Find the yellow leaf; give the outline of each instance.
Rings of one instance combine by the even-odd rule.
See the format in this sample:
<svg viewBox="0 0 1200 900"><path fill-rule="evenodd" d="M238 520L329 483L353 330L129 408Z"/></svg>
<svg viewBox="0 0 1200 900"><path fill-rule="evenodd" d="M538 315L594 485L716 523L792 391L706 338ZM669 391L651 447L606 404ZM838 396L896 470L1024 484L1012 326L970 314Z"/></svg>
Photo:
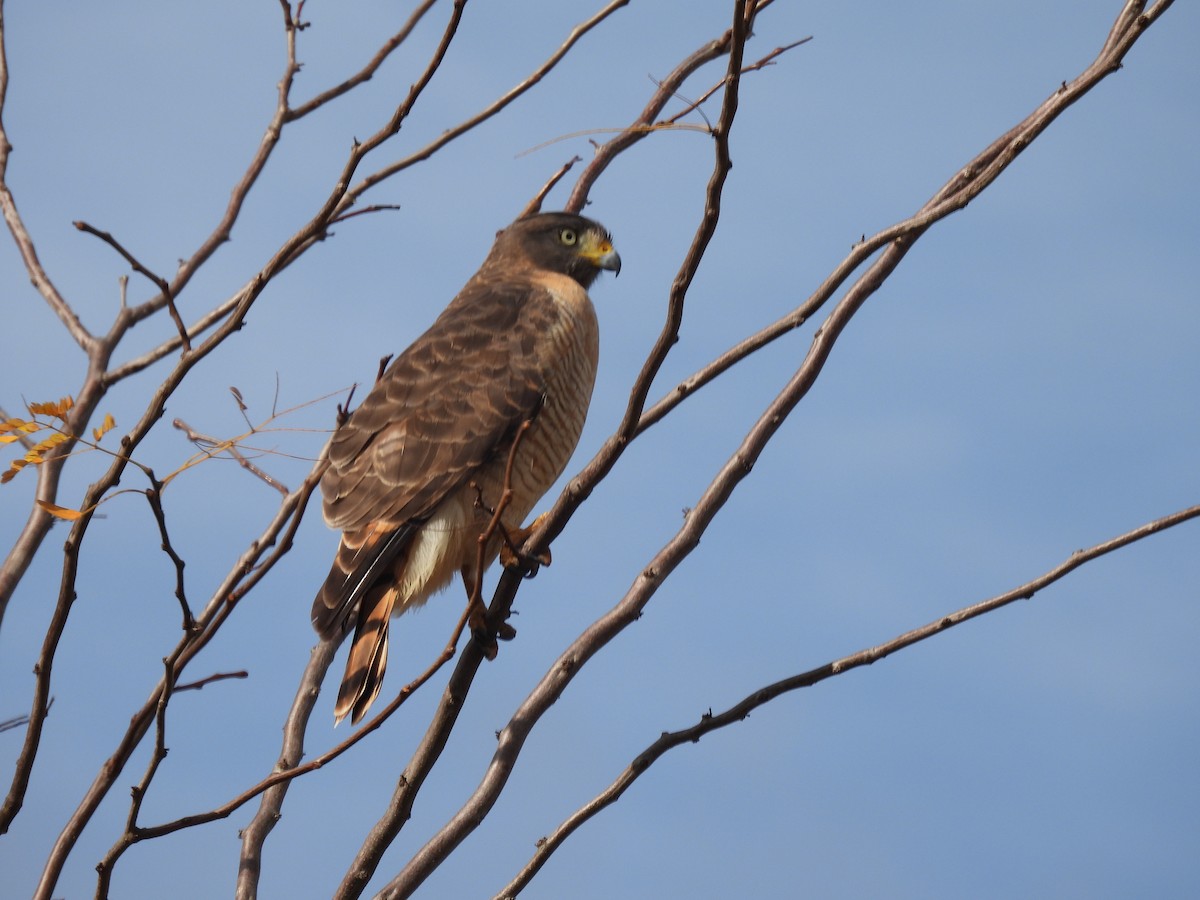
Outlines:
<svg viewBox="0 0 1200 900"><path fill-rule="evenodd" d="M93 429L93 434L95 441L99 442L106 433L115 427L115 419L110 413L105 415L103 422L99 427Z"/></svg>
<svg viewBox="0 0 1200 900"><path fill-rule="evenodd" d="M18 472L28 464L25 460L15 460L10 463L10 468L2 473L0 473L0 484L5 484L12 480Z"/></svg>
<svg viewBox="0 0 1200 900"><path fill-rule="evenodd" d="M60 419L65 419L66 414L74 406L73 397L67 396L55 402L37 403L28 404L28 408L31 415L45 415Z"/></svg>
<svg viewBox="0 0 1200 900"><path fill-rule="evenodd" d="M58 518L69 521L73 521L82 517L84 513L80 511L64 508L42 500L37 500L38 505L45 511Z"/></svg>
<svg viewBox="0 0 1200 900"><path fill-rule="evenodd" d="M24 420L15 418L10 418L0 423L0 434L8 432L15 432L19 434L25 434L34 432L41 429L43 426L37 422ZM10 441L15 438L9 438Z"/></svg>
<svg viewBox="0 0 1200 900"><path fill-rule="evenodd" d="M28 451L25 456L26 461L32 463L41 463L44 452L70 439L69 436L60 432L56 432L37 444Z"/></svg>

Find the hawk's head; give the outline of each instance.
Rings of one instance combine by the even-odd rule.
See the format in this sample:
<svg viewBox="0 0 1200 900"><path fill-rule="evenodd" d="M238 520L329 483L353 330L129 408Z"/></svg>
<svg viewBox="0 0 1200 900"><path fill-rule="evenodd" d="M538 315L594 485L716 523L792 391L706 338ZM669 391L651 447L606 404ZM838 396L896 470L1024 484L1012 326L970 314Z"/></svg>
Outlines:
<svg viewBox="0 0 1200 900"><path fill-rule="evenodd" d="M600 224L584 217L564 212L535 214L518 220L499 233L488 261L524 259L538 267L570 276L587 289L603 269L619 273L621 262L608 233Z"/></svg>

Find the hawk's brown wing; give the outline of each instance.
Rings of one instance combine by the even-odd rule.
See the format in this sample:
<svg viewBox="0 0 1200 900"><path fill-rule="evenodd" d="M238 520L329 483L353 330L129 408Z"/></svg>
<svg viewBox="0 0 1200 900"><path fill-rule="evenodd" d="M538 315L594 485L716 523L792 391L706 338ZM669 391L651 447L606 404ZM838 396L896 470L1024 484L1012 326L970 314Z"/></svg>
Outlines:
<svg viewBox="0 0 1200 900"><path fill-rule="evenodd" d="M343 622L359 598L387 571L411 538L413 527L430 516L440 502L507 446L521 423L537 414L545 384L546 362L540 358L538 336L548 328L554 313L554 301L546 289L521 281L497 282L473 279L420 338L395 360L347 422L333 436L329 450L330 466L322 481L325 519L330 526L345 531L346 559L341 558L313 605L313 624L321 634L330 634Z"/></svg>

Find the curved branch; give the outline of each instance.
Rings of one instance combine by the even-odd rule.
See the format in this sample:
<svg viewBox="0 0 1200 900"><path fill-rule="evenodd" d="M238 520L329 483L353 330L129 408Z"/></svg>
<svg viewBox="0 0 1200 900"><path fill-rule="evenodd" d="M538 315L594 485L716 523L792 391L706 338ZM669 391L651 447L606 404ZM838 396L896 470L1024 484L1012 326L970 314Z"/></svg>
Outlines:
<svg viewBox="0 0 1200 900"><path fill-rule="evenodd" d="M821 666L759 688L729 708L717 714L707 713L693 726L679 731L665 732L637 756L608 787L562 822L550 835L539 841L535 853L514 879L497 894L494 900L513 900L571 834L603 809L615 803L638 778L667 752L681 745L698 742L707 733L743 721L752 711L784 694L808 687L856 668L870 665L894 653L930 638L966 621L996 610L1015 601L1028 599L1092 560L1200 516L1199 504L1168 515L1085 550L1077 551L1053 569L1007 592L948 614L878 645L864 649Z"/></svg>
<svg viewBox="0 0 1200 900"><path fill-rule="evenodd" d="M372 78L375 73L392 52L404 42L437 0L424 0L411 14L399 31L386 41L367 64L359 71L341 83L319 94L308 101L290 110L285 119L290 122L301 118Z"/></svg>
<svg viewBox="0 0 1200 900"><path fill-rule="evenodd" d="M0 208L33 285L65 327L70 335L85 352L90 352L96 339L85 327L68 302L63 298L42 266L37 254L35 246L17 209L16 202L7 184L7 167L12 148L3 120L8 85L7 36L4 19L3 0L0 0Z"/></svg>
<svg viewBox="0 0 1200 900"><path fill-rule="evenodd" d="M321 684L341 642L337 641L319 641L312 651L284 725L283 747L275 768L276 774L297 768L304 753L304 734L320 691ZM258 812L240 834L242 845L235 891L236 900L253 900L257 895L262 863L262 849L268 836L282 815L282 805L291 782L290 779L273 784L263 792Z"/></svg>

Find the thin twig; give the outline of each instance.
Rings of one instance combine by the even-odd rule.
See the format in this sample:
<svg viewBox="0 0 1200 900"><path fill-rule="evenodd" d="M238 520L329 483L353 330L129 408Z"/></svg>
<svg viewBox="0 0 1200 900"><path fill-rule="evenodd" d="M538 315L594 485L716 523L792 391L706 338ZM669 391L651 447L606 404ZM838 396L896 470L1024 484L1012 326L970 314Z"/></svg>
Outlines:
<svg viewBox="0 0 1200 900"><path fill-rule="evenodd" d="M358 216L386 211L397 211L401 209L400 204L374 204L357 209L332 217L329 224L334 225L348 220Z"/></svg>
<svg viewBox="0 0 1200 900"><path fill-rule="evenodd" d="M753 71L757 71L774 64L774 60L781 55L812 40L811 35L788 44L777 47L754 63L744 66L741 71L742 76ZM702 104L723 87L723 79L709 88L695 100L688 102L684 109L662 120L659 124L665 126L674 124L679 120L693 111L699 111L703 117ZM710 133L713 127L706 120Z"/></svg>
<svg viewBox="0 0 1200 900"><path fill-rule="evenodd" d="M215 673L198 680L182 684L176 684L173 689L173 693L179 693L191 690L200 690L209 684L232 679L245 679L249 677L249 673L245 669L229 672Z"/></svg>
<svg viewBox="0 0 1200 900"><path fill-rule="evenodd" d="M184 576L185 562L174 549L168 534L166 519L161 500L162 483L155 477L152 471L146 470L151 482L152 487L144 492L158 527L161 540L161 548L171 560L176 572L176 582L175 595L181 607L182 615L182 627L185 634L195 629L195 621L186 597Z"/></svg>
<svg viewBox="0 0 1200 900"><path fill-rule="evenodd" d="M29 719L29 715L22 715L5 720L0 721L0 733L20 727L28 723ZM48 704L48 708L52 706L54 701L52 696Z"/></svg>
<svg viewBox="0 0 1200 900"><path fill-rule="evenodd" d="M280 773L296 768L304 756L304 739L308 723L320 693L321 685L340 645L340 640L318 641L312 650L283 727L283 744L280 756L275 765L275 772ZM291 783L290 778L270 786L263 790L258 810L240 834L241 848L235 892L236 900L256 900L261 873L262 850L267 838L282 815L282 806Z"/></svg>
<svg viewBox="0 0 1200 900"><path fill-rule="evenodd" d="M138 817L149 786L168 752L166 745L166 717L167 707L173 694L173 687L176 676L172 658L168 657L163 660L164 675L163 688L158 696L155 713L155 736L153 749L142 779L130 790L132 798L126 820L125 830L97 865L98 880L96 894L97 900L104 900L108 898L114 864L128 847L139 839Z"/></svg>
<svg viewBox="0 0 1200 900"><path fill-rule="evenodd" d="M408 37L437 0L425 0L411 14L401 29L385 42L368 63L356 73L337 85L319 94L308 101L288 111L286 120L290 122L300 119L361 84L371 79L383 63Z"/></svg>
<svg viewBox="0 0 1200 900"><path fill-rule="evenodd" d="M187 329L175 305L173 294L169 282L146 267L136 258L109 232L98 229L85 222L76 220L72 223L75 228L99 238L110 246L129 263L134 270L148 279L161 293L172 320L176 326L183 349L186 353L192 349ZM122 309L128 308L122 302Z"/></svg>
<svg viewBox="0 0 1200 900"><path fill-rule="evenodd" d="M543 202L550 192L577 162L581 161L580 156L574 156L563 165L542 187L516 218L525 218L540 212Z"/></svg>
<svg viewBox="0 0 1200 900"><path fill-rule="evenodd" d="M222 452L227 452L242 467L285 496L290 492L288 487L250 462L235 444L229 441L223 441L198 432L180 418L174 418L172 422L173 427L184 432L188 440L204 453L215 459Z"/></svg>
<svg viewBox="0 0 1200 900"><path fill-rule="evenodd" d="M348 191L344 202L346 206L352 205L363 193L378 183L431 156L447 144L493 117L541 81L584 36L620 9L628 4L631 0L613 0L593 16L573 28L561 45L532 73L480 112L446 131L419 150L370 174Z"/></svg>

